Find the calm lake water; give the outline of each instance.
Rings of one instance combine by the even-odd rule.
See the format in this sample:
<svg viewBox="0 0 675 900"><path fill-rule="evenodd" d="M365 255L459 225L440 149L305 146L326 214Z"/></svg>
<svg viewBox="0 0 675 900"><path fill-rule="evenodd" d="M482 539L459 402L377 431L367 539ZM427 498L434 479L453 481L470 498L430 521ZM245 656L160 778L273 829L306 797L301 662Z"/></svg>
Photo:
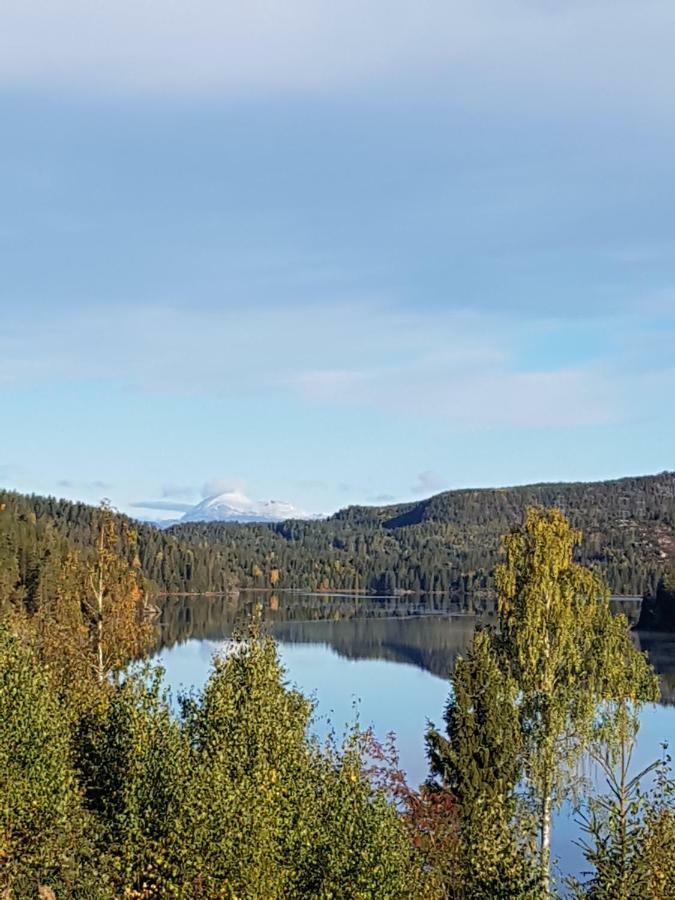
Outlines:
<svg viewBox="0 0 675 900"><path fill-rule="evenodd" d="M421 784L427 774L423 736L429 720L440 726L448 691L447 676L457 656L466 652L478 618L491 619L490 603L471 603L467 600L345 597L340 595L282 594L242 592L238 597L176 597L166 600L160 625L160 646L156 658L166 669L166 683L175 691L204 685L214 656L257 604L261 607L266 626L276 639L289 682L316 701L315 733L323 737L332 726L339 732L358 716L361 727L372 727L379 738L395 732L401 760L411 785ZM663 703L646 707L642 712L640 732L634 760L635 772L660 755L663 741L675 746L675 635L635 634L636 642L646 651L662 677ZM560 814L556 824L554 847L564 872L579 872L583 867L581 852L570 843L576 835L576 826L568 811Z"/></svg>

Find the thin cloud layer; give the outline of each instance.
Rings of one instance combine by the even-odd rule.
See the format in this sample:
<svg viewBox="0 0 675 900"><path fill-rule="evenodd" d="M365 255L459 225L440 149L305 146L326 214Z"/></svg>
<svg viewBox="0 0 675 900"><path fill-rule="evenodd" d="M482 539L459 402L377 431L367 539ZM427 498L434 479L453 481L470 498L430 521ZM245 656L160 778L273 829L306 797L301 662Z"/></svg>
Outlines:
<svg viewBox="0 0 675 900"><path fill-rule="evenodd" d="M82 490L88 493L99 491L106 491L111 489L114 485L102 480L97 480L85 481L69 479L62 479L57 482L57 487L72 490Z"/></svg>
<svg viewBox="0 0 675 900"><path fill-rule="evenodd" d="M186 512L192 509L195 504L183 503L178 501L160 500L146 500L144 501L136 501L129 504L130 508L138 509L151 510L165 512L176 512L181 513Z"/></svg>
<svg viewBox="0 0 675 900"><path fill-rule="evenodd" d="M504 426L530 427L600 425L622 420L625 414L622 396L629 373L613 371L612 360L577 366L523 367L518 347L529 339L536 341L545 323L457 311L405 312L385 304L365 303L279 309L203 310L117 307L105 313L81 310L57 316L35 333L21 327L14 332L0 363L0 387L63 381L119 383L132 389L169 396L244 396L262 391L269 396L288 396L321 408L353 407L409 417L426 417L463 427ZM219 481L203 486L203 496L231 489L234 483ZM105 352L101 352L101 336L105 335Z"/></svg>
<svg viewBox="0 0 675 900"><path fill-rule="evenodd" d="M228 478L214 477L206 481L202 487L201 492L202 499L210 498L224 493L239 492L243 493L245 488L243 480L236 478Z"/></svg>
<svg viewBox="0 0 675 900"><path fill-rule="evenodd" d="M171 484L162 485L161 494L162 499L169 501L193 500L194 502L199 495L198 491L193 485Z"/></svg>
<svg viewBox="0 0 675 900"><path fill-rule="evenodd" d="M418 474L416 482L411 488L411 492L415 494L429 494L440 491L447 488L447 483L444 477L435 471L430 470L426 470Z"/></svg>
<svg viewBox="0 0 675 900"><path fill-rule="evenodd" d="M354 93L365 88L407 90L421 84L460 99L515 87L540 96L562 99L572 89L582 103L595 96L606 102L620 94L627 98L649 84L653 96L673 96L672 30L675 23L675 9L667 0L593 0L536 4L522 0L389 0L346 0L338 4L325 0L251 0L246 4L208 0L195 4L149 0L120 0L113 4L95 4L74 0L6 0L0 12L0 82L6 86L134 94L148 92L164 98L167 94L241 96Z"/></svg>

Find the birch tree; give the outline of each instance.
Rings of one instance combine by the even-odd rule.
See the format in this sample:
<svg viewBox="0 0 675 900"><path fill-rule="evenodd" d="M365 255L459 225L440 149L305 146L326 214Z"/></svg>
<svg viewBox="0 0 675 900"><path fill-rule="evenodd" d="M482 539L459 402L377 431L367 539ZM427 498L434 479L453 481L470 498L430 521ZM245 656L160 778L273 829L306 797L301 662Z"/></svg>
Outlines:
<svg viewBox="0 0 675 900"><path fill-rule="evenodd" d="M84 604L93 658L93 670L99 683L103 683L109 673L118 672L129 660L146 650L150 642L152 630L144 615L144 594L139 565L129 564L120 551L125 546L133 551L135 544L135 535L129 528L119 527L118 520L110 505L105 500L100 509L95 555L87 570L87 594Z"/></svg>
<svg viewBox="0 0 675 900"><path fill-rule="evenodd" d="M597 737L598 717L602 711L603 739L612 746L612 711L618 711L617 721L620 728L624 700L654 699L658 692L656 679L646 660L631 644L628 624L624 616L613 618L609 608L607 588L593 571L575 563L572 555L582 535L571 527L559 509L529 509L524 523L505 537L505 562L496 569L500 655L506 668L518 686L521 727L524 738L524 779L536 809L540 895L547 898L551 892L551 826L554 809L570 795L573 767Z"/></svg>

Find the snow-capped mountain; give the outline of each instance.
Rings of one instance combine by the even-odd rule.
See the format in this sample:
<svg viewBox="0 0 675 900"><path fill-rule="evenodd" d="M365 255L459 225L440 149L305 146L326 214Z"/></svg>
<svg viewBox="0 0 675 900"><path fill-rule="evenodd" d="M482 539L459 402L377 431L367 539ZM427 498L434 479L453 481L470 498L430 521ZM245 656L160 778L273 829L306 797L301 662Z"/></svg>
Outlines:
<svg viewBox="0 0 675 900"><path fill-rule="evenodd" d="M276 500L264 501L252 500L240 491L229 491L205 499L183 515L179 523L192 522L277 522L289 519L315 519L320 517L295 508L291 503Z"/></svg>

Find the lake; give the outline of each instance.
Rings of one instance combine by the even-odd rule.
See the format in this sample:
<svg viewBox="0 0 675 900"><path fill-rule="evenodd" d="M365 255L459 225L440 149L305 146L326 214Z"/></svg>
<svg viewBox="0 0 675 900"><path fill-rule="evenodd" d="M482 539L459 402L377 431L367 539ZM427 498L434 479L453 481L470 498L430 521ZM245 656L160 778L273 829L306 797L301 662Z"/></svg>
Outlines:
<svg viewBox="0 0 675 900"><path fill-rule="evenodd" d="M160 638L156 659L165 667L167 683L174 692L203 685L213 657L257 605L261 609L266 628L276 639L289 682L317 701L313 729L321 737L333 726L339 733L358 716L361 727L371 727L379 738L395 732L402 765L412 786L420 784L427 774L423 735L429 720L440 726L448 693L448 675L457 657L467 651L477 620L490 621L494 613L489 600L389 597L354 597L331 594L243 592L236 596L172 597L165 601L159 626ZM649 654L662 679L663 703L644 707L634 762L636 771L660 755L662 742L675 743L675 635L635 633L636 643ZM582 867L581 852L571 844L577 827L567 811L558 816L553 844L565 872L578 872ZM629 615L635 618L635 609L628 609Z"/></svg>

